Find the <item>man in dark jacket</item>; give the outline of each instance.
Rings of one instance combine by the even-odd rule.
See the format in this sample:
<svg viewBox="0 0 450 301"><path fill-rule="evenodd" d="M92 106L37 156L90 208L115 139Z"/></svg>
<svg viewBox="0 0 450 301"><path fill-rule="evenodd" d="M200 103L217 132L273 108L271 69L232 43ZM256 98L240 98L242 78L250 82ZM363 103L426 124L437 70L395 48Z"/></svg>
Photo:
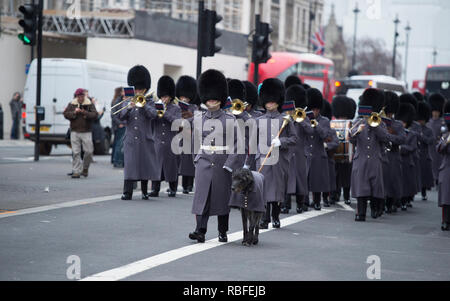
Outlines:
<svg viewBox="0 0 450 301"><path fill-rule="evenodd" d="M88 176L88 172L89 166L92 161L93 155L92 128L92 122L97 119L98 115L94 104L86 97L83 89L77 89L75 92L75 99L69 103L64 112L64 117L70 121L70 125L71 133L70 137L73 154L73 163L72 161L73 169L72 178L80 178L80 174L86 177ZM83 147L84 155L83 159L81 159L81 147Z"/></svg>

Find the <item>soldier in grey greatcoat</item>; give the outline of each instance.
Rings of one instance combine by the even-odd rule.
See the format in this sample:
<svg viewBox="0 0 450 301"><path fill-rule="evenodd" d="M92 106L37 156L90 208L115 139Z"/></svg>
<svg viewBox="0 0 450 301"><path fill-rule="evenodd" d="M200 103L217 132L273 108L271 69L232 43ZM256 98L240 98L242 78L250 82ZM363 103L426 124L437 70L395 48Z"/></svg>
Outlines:
<svg viewBox="0 0 450 301"><path fill-rule="evenodd" d="M256 110L258 102L258 95L256 86L252 83L248 81L244 81L245 91L246 98L245 99L248 105L247 104L246 110L250 117L252 118L256 118L263 115L263 112Z"/></svg>
<svg viewBox="0 0 450 301"><path fill-rule="evenodd" d="M308 174L305 150L306 137L310 135L314 132L311 126L309 118L305 117L304 121L298 122L294 120L294 124L297 136L296 144L291 147L292 155L289 166L289 179L287 196L281 212L287 214L291 208L291 196L295 194L297 207L296 210L298 214L308 210L308 206L304 203L305 197L308 193L308 181L307 176ZM285 99L287 101L295 101L295 108L305 109L307 104L306 99L306 90L300 85L293 84L287 88Z"/></svg>
<svg viewBox="0 0 450 301"><path fill-rule="evenodd" d="M397 206L400 207L400 201L402 196L402 168L401 157L399 151L399 146L405 143L406 139L406 134L402 122L398 120L396 116L393 116L397 113L399 106L399 98L397 94L393 92L387 91L385 93L385 104L384 104L386 116L389 119L385 121L388 131L390 134L388 143L384 149L383 158L383 174L385 189L385 194L386 198L385 202L386 208L386 213L396 212Z"/></svg>
<svg viewBox="0 0 450 301"><path fill-rule="evenodd" d="M442 160L442 156L438 153L436 149L436 145L440 142L440 139L447 129L445 122L442 116L443 114L443 109L445 102L445 98L439 93L434 93L429 96L428 101L431 107L432 113L432 117L426 125L431 128L433 132L434 142L431 146L430 144L429 152L432 160L432 167L434 182L437 183L439 176L439 168L441 164Z"/></svg>
<svg viewBox="0 0 450 301"><path fill-rule="evenodd" d="M172 151L171 144L172 140L177 133L176 131L171 131L172 122L181 119L181 110L178 105L174 103L175 93L175 84L172 78L168 76L163 76L158 80L157 91L157 96L163 107L162 114L152 120L152 124L157 158L156 159L157 177L152 179L152 190L149 196L158 197L162 180L169 182L169 188L168 197L175 197L178 184L178 168L179 156ZM155 102L155 108L157 105Z"/></svg>
<svg viewBox="0 0 450 301"><path fill-rule="evenodd" d="M441 229L444 231L448 231L450 228L450 131L450 101L447 101L444 108L445 116L444 114L444 119L446 123L447 131L442 137L439 143L436 148L439 153L443 156L443 160L439 170L438 193L438 204L442 209L442 222Z"/></svg>
<svg viewBox="0 0 450 301"><path fill-rule="evenodd" d="M324 144L327 139L330 135L330 120L327 118L320 115L320 110L322 109L324 100L322 94L318 89L311 88L306 91L308 110L312 110L313 113L311 123L314 123L318 125L312 125L313 129L313 134L306 136L305 151L307 158L308 182L309 191L311 191L313 196L314 210L321 210L321 192L330 192L330 181L328 160L328 156Z"/></svg>
<svg viewBox="0 0 450 301"><path fill-rule="evenodd" d="M148 181L157 177L156 158L153 133L152 122L157 117L156 110L151 102L150 98L147 98L144 107L138 109L132 101L129 107L119 112L119 119L126 122L126 130L123 143L124 159L124 192L122 196L122 200L131 200L132 196L134 181L141 181L142 198L147 200L149 196L147 193ZM135 87L135 93L144 95L151 88L151 79L150 74L144 66L137 65L131 69L128 74L128 85ZM131 102L125 102L122 107L126 106Z"/></svg>
<svg viewBox="0 0 450 301"><path fill-rule="evenodd" d="M371 127L368 122L367 118L359 118L353 126L350 132L350 140L356 147L352 168L351 191L352 196L357 199L357 209L355 221L365 221L367 205L368 200L370 200L371 214L372 218L377 218L380 205L385 196L381 156L384 144L388 142L388 133L383 122L376 127ZM370 88L365 90L360 99L359 106L370 106L373 112L377 112L381 111L384 101L384 96L382 91Z"/></svg>
<svg viewBox="0 0 450 301"><path fill-rule="evenodd" d="M180 101L189 104L185 108L180 102L179 105L181 110L182 118L188 120L194 116L194 112L198 110L198 105L197 84L196 80L192 77L188 76L181 76L177 82L176 87L176 96ZM182 177L182 181L183 193L187 194L193 190L195 173L195 168L193 162L192 150L190 153L184 153L180 154L179 175L183 176ZM191 130L189 126L186 130L191 137Z"/></svg>
<svg viewBox="0 0 450 301"><path fill-rule="evenodd" d="M414 183L417 176L415 162L415 154L418 148L416 131L412 131L411 129L416 112L413 105L410 103L401 103L398 111L396 114L396 118L402 122L406 132L406 138L405 143L399 146L399 151L401 156L402 166L402 190L401 207L402 211L406 211L408 203L412 200L417 192Z"/></svg>
<svg viewBox="0 0 450 301"><path fill-rule="evenodd" d="M264 194L266 198L266 211L260 225L260 229L268 229L268 224L272 221L273 228L280 228L280 222L279 218L280 210L280 205L285 198L287 187L289 167L289 147L295 145L296 141L296 137L295 128L292 121L286 121L291 117L281 114L281 111L285 96L284 84L280 80L273 78L265 80L261 87L259 96L261 104L265 107L267 113L257 118L257 129L250 134L257 135L258 147L258 151L256 155L256 167L264 176ZM268 156L271 146L273 146L273 152ZM283 123L285 126L280 133ZM269 159L264 163L266 157Z"/></svg>
<svg viewBox="0 0 450 301"><path fill-rule="evenodd" d="M242 167L246 154L237 154L236 149L236 137L235 118L231 113L225 112L222 108L225 104L228 97L228 88L226 79L222 73L216 70L211 69L204 72L200 77L197 84L201 102L207 106L208 110L199 117L195 116L192 122L195 153L196 153L194 161L195 169L196 188L193 200L192 213L196 215L196 229L188 235L190 239L204 242L209 216L218 216L219 242L227 242L229 211L229 202L231 194L231 187L232 171ZM230 124L234 135L233 139L229 138L230 132Z"/></svg>
<svg viewBox="0 0 450 301"><path fill-rule="evenodd" d="M419 102L418 106L417 119L421 127L421 131L418 137L419 156L420 156L419 162L421 173L421 183L422 185L421 190L422 196L422 200L427 201L427 190L431 190L434 185L433 175L432 168L432 162L431 157L429 153L430 146L435 144L433 135L433 131L426 125L431 117L431 108L429 104L424 102Z"/></svg>

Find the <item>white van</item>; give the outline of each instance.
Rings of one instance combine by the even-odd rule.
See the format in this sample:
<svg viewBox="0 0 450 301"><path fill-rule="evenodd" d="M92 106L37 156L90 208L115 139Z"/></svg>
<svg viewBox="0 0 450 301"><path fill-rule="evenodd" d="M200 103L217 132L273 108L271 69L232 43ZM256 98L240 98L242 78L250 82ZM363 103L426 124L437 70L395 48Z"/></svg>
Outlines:
<svg viewBox="0 0 450 301"><path fill-rule="evenodd" d="M41 121L40 138L40 152L44 155L49 155L53 144L69 144L70 142L66 137L70 122L63 115L64 109L74 98L75 89L82 88L89 90L89 96L98 99L97 110L106 109L104 114L100 121L101 125L105 132L105 142L94 144L95 154L108 153L112 134L110 110L112 99L114 95L114 89L121 86L127 86L127 75L128 69L124 67L105 63L80 59L66 59L50 58L42 60L41 106L45 107L45 119ZM35 141L35 125L34 108L36 104L36 91L37 59L32 62L29 70L24 91L24 99L26 118L24 125L24 137Z"/></svg>

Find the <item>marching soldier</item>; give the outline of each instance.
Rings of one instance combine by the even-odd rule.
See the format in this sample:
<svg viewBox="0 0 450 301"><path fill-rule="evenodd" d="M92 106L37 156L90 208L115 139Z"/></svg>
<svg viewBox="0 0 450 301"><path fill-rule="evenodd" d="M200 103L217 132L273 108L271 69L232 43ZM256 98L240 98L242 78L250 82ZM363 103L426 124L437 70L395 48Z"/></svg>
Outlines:
<svg viewBox="0 0 450 301"><path fill-rule="evenodd" d="M160 100L159 106L163 108L157 108L158 104L154 103L158 111L158 118L153 119L152 124L154 131L155 148L157 156L156 159L157 177L152 180L152 191L149 196L155 197L159 196L160 187L163 180L169 182L169 188L168 197L175 197L178 183L178 163L179 159L178 155L174 154L171 148L171 144L172 140L177 133L175 131L171 131L171 126L173 121L181 118L181 109L174 103L175 93L175 84L172 78L168 76L163 76L158 80L157 91L157 96Z"/></svg>
<svg viewBox="0 0 450 301"><path fill-rule="evenodd" d="M343 197L346 205L350 204L350 196L351 178L352 164L350 158L346 159L345 158L341 159L337 158L335 163L336 185L336 189L333 195L332 199L334 202L338 202L341 195L341 191L343 191ZM356 108L356 104L354 100L345 96L336 96L331 103L333 116L338 120L353 120L355 114Z"/></svg>
<svg viewBox="0 0 450 301"><path fill-rule="evenodd" d="M297 213L301 213L304 211L308 211L308 206L304 203L305 197L308 193L308 185L307 176L308 172L305 151L305 143L306 137L313 134L313 130L311 127L309 118L307 117L303 120L296 120L294 115L294 123L297 136L297 140L295 145L291 146L292 154L289 166L288 190L286 199L282 209L281 213L287 214L291 208L291 196L295 194L297 207L296 209ZM293 84L287 88L285 99L287 101L295 101L295 107L298 109L306 109L306 92L302 86Z"/></svg>
<svg viewBox="0 0 450 301"><path fill-rule="evenodd" d="M417 192L417 190L414 184L417 176L415 162L415 154L418 148L417 141L417 136L416 132L411 130L414 118L416 114L414 107L411 103L401 103L398 111L395 117L402 122L406 132L406 140L404 144L400 145L399 149L402 162L402 183L403 181L402 189L401 210L406 212L408 203L412 200Z"/></svg>
<svg viewBox="0 0 450 301"><path fill-rule="evenodd" d="M204 112L198 125L193 119L194 143L195 147L196 139L200 139L200 148L194 160L196 185L193 202L192 213L196 215L196 229L188 235L190 239L204 242L209 216L218 216L219 242L227 242L228 221L230 210L228 206L231 194L231 185L232 171L242 166L244 160L236 152L236 135L234 135L234 144L228 146L226 128L227 121L235 123L235 117L222 109L228 97L228 88L226 79L220 71L210 69L204 72L200 77L197 84L201 102L207 106L208 111ZM210 134L216 137L211 139ZM222 131L216 128L221 127Z"/></svg>
<svg viewBox="0 0 450 301"><path fill-rule="evenodd" d="M350 131L350 141L357 147L353 161L351 183L351 195L357 199L357 209L355 221L365 221L367 204L370 199L371 214L372 218L377 218L380 204L385 196L384 189L381 155L384 144L388 142L388 134L384 124L382 123L374 127L370 126L367 118L359 118ZM370 88L365 90L360 99L360 111L362 106L366 106L371 107L371 112L377 112L381 111L384 101L384 96L382 91Z"/></svg>
<svg viewBox="0 0 450 301"><path fill-rule="evenodd" d="M232 79L228 81L229 96L232 102L232 104L237 101L242 103L242 105L244 104L246 97L246 89L244 84L240 80L234 79ZM246 111L244 106L242 106L241 110L243 112L237 111L234 114L237 120L238 119L242 119L244 122L251 118L248 112Z"/></svg>
<svg viewBox="0 0 450 301"><path fill-rule="evenodd" d="M249 114L251 118L256 118L263 115L262 111L257 110L258 100L258 94L256 86L252 83L248 81L244 81L245 88L246 92L246 97L245 101L246 101L248 105L247 104L246 110Z"/></svg>
<svg viewBox="0 0 450 301"><path fill-rule="evenodd" d="M197 93L197 85L196 81L193 77L187 76L181 76L177 82L176 87L176 97L180 100L179 105L181 111L182 118L188 120L194 117L194 112L198 110L198 106L197 101L198 98ZM187 194L193 190L195 172L195 168L193 162L193 158L192 153L184 154L183 152L180 156L179 173L182 177L182 181L183 193ZM182 102L189 104L185 107Z"/></svg>
<svg viewBox="0 0 450 301"><path fill-rule="evenodd" d="M386 123L389 134L390 132L389 140L383 155L383 176L384 180L386 201L385 200L386 209L386 213L396 212L397 206L400 207L400 201L402 197L402 166L401 157L399 151L399 146L405 143L406 139L406 134L402 122L397 119L396 113L399 107L399 97L394 92L386 91L385 94L385 102L384 106L387 119Z"/></svg>
<svg viewBox="0 0 450 301"><path fill-rule="evenodd" d="M138 108L132 101L126 109L120 110L119 117L122 121L126 121L126 130L123 144L124 154L124 191L122 196L122 200L132 200L133 184L136 181L141 181L142 199L148 199L149 196L147 192L148 180L153 179L158 176L155 162L156 156L154 142L152 131L152 120L157 118L156 110L147 98L144 107ZM145 95L151 86L151 79L150 74L144 66L137 65L131 69L128 74L128 86L134 86L136 95ZM125 102L123 106L128 106Z"/></svg>
<svg viewBox="0 0 450 301"><path fill-rule="evenodd" d="M302 86L302 82L300 78L297 75L293 74L295 75L291 75L286 78L284 83L285 89L286 90L291 86L295 85L299 85Z"/></svg>
<svg viewBox="0 0 450 301"><path fill-rule="evenodd" d="M313 196L314 210L321 210L321 192L330 192L328 157L325 149L324 144L330 133L330 120L327 118L320 115L324 100L321 92L314 88L309 88L306 93L308 110L312 110L313 114L311 122L313 129L313 134L307 136L305 150L307 158L308 182L308 189L312 192Z"/></svg>
<svg viewBox="0 0 450 301"><path fill-rule="evenodd" d="M441 166L439 171L438 192L438 204L442 209L442 222L441 229L444 231L449 231L450 227L450 162L450 101L447 101L444 108L445 113L444 118L446 125L447 131L442 137L437 147L437 151L443 156L443 162Z"/></svg>
<svg viewBox="0 0 450 301"><path fill-rule="evenodd" d="M445 102L445 98L439 93L434 93L429 96L428 100L431 107L432 113L432 117L427 125L433 130L434 143L430 146L429 150L432 161L432 165L433 177L436 184L438 182L439 174L439 168L441 164L442 160L442 156L437 152L436 147L437 143L439 143L443 133L446 131L446 127L444 119L442 116Z"/></svg>
<svg viewBox="0 0 450 301"><path fill-rule="evenodd" d="M434 187L434 183L432 169L432 161L429 152L430 146L436 144L433 135L433 131L426 125L431 117L431 108L429 104L422 101L418 103L417 121L420 125L421 129L420 133L418 137L420 176L421 174L421 188L422 200L425 201L427 200L427 191Z"/></svg>
<svg viewBox="0 0 450 301"><path fill-rule="evenodd" d="M289 147L295 145L296 141L296 135L294 126L291 122L285 123L285 118L291 118L281 114L282 107L285 97L285 91L283 83L279 80L274 78L264 80L260 90L260 101L266 110L265 114L257 119L257 130L252 132L257 137L259 149L256 159L257 160L256 167L264 176L264 194L266 198L266 211L260 225L260 229L268 229L268 224L272 221L273 228L280 228L280 222L279 218L280 210L280 205L285 198L288 180L289 162ZM271 158L271 163L264 165L266 158ZM268 146L273 146L273 150L269 157L269 150ZM266 129L266 133L260 133Z"/></svg>

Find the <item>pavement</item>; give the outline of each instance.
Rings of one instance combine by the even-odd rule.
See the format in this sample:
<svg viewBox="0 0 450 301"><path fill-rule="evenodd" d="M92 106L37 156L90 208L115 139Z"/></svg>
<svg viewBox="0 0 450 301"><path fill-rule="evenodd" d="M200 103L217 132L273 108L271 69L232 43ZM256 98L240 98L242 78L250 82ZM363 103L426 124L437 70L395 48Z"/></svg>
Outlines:
<svg viewBox="0 0 450 301"><path fill-rule="evenodd" d="M450 280L450 232L440 231L441 210L437 205L437 192L431 191L426 202L417 196L412 208L374 220L369 217L365 223L355 223L354 218L355 201L349 208L341 202L332 207L300 214L281 215L281 228L262 231L258 246L247 247L241 246L242 230L240 212L235 210L230 211L229 243L218 243L217 238L217 218L211 216L205 245L190 241L187 234L195 228L195 219L191 212L193 194L185 195L179 192L176 198L168 198L166 193L161 193L159 198L141 200L138 188L131 201L120 201L124 171L111 167L109 156L96 156L88 178L72 179L66 175L71 169L70 149L62 145L38 162L29 159L33 154L33 145L0 145L0 280L132 280L233 281L257 281L346 280L367 281L373 278L384 280ZM374 266L379 274L373 272Z"/></svg>

